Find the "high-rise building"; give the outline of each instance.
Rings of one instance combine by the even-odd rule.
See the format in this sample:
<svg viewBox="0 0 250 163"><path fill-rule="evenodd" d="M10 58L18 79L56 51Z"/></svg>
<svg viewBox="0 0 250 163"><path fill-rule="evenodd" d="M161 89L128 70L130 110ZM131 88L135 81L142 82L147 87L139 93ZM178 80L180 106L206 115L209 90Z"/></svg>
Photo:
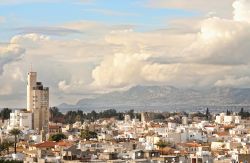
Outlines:
<svg viewBox="0 0 250 163"><path fill-rule="evenodd" d="M42 83L41 82L37 82L37 73L35 72L30 72L28 73L27 86L27 110L31 112L32 112L33 117L32 120L32 128L35 129L42 130L44 126L45 127L46 127L49 121L49 88L47 87L43 87Z"/></svg>

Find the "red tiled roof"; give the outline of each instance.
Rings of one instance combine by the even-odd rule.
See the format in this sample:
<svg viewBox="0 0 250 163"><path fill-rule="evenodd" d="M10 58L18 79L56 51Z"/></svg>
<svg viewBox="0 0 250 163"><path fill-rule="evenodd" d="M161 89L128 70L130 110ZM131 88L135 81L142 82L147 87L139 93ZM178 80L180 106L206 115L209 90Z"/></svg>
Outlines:
<svg viewBox="0 0 250 163"><path fill-rule="evenodd" d="M234 125L224 125L219 128L230 129L231 129L235 127Z"/></svg>
<svg viewBox="0 0 250 163"><path fill-rule="evenodd" d="M33 145L37 148L54 148L57 143L58 142L49 141L45 141L47 142L43 142L38 144Z"/></svg>
<svg viewBox="0 0 250 163"><path fill-rule="evenodd" d="M49 129L57 129L62 128L60 126L56 125L49 125Z"/></svg>
<svg viewBox="0 0 250 163"><path fill-rule="evenodd" d="M179 143L178 145L186 147L201 147L201 144L199 144L195 142L190 142L186 143Z"/></svg>
<svg viewBox="0 0 250 163"><path fill-rule="evenodd" d="M73 143L68 141L61 141L57 143L58 146L62 146L65 147L72 146Z"/></svg>

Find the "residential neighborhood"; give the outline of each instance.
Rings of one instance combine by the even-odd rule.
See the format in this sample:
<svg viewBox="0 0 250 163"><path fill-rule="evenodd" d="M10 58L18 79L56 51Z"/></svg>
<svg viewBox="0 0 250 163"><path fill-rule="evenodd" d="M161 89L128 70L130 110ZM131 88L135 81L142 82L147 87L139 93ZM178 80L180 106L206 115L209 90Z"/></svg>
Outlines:
<svg viewBox="0 0 250 163"><path fill-rule="evenodd" d="M1 144L8 142L15 142L15 136L17 136L16 149L16 154L13 146L9 146L8 151L1 148L1 158L8 160L17 160L25 162L106 162L149 163L153 162L158 163L172 162L193 163L203 163L250 162L250 119L246 118L242 119L239 113L230 113L230 116L225 113L215 114L209 113L207 117L205 112L203 116L193 113L173 113L167 116L162 112L163 117L157 119L160 113L150 112L133 113L140 116L131 116L125 112L123 120L119 120L117 117L103 118L92 121L89 120L77 121L71 124L49 122L47 130L38 130L32 129L25 123L21 123L22 119L27 118L24 112L18 110L10 114L10 119L3 122L1 129ZM16 135L12 134L13 130L18 130L21 132ZM21 119L13 119L14 116L19 118ZM19 123L19 125L12 125L14 124Z"/></svg>

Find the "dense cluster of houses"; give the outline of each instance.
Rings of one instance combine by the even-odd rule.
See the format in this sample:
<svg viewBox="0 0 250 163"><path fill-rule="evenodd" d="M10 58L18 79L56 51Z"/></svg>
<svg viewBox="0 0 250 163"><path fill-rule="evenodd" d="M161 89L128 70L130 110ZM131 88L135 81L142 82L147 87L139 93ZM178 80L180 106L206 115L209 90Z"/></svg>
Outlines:
<svg viewBox="0 0 250 163"><path fill-rule="evenodd" d="M222 113L218 115L213 115L210 120L206 120L206 118L175 115L163 120L155 120L150 118L150 113L142 113L142 119L131 119L129 115L126 115L124 120L116 120L115 118L101 119L94 122L77 122L73 124L66 124L50 123L46 132L42 130L38 131L26 129L22 129L22 133L19 137L17 145L17 153L15 154L10 151L10 154L2 153L2 158L7 159L18 159L28 163L29 162L98 162L121 163L169 163L173 162L188 163L209 163L250 162L250 120L244 119L235 114L229 115ZM2 124L1 137L1 142L14 140L9 133L11 124L7 122ZM96 138L84 139L79 134L84 130L88 130L97 133ZM60 133L64 134L67 138L57 141L51 141L48 137Z"/></svg>

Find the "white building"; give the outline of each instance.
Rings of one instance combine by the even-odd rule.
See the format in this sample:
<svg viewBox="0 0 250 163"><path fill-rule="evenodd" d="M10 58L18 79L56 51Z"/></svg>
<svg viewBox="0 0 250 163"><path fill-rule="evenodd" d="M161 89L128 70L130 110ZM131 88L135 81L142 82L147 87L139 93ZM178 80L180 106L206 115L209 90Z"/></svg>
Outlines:
<svg viewBox="0 0 250 163"><path fill-rule="evenodd" d="M130 115L125 115L124 119L125 123L130 123L131 122L131 118Z"/></svg>
<svg viewBox="0 0 250 163"><path fill-rule="evenodd" d="M240 116L234 115L225 115L225 113L221 113L220 115L216 116L215 122L218 124L240 124L241 118Z"/></svg>
<svg viewBox="0 0 250 163"><path fill-rule="evenodd" d="M10 112L10 117L8 127L8 129L18 128L22 130L28 129L32 129L32 113L24 110L15 110L15 112L11 113Z"/></svg>
<svg viewBox="0 0 250 163"><path fill-rule="evenodd" d="M49 118L49 88L47 87L43 87L42 83L41 82L37 82L37 73L35 72L30 72L28 73L27 92L27 110L33 113L33 124L32 128L40 130L48 124Z"/></svg>
<svg viewBox="0 0 250 163"><path fill-rule="evenodd" d="M188 123L188 117L184 116L183 118L182 116L182 123L183 125L187 125Z"/></svg>

